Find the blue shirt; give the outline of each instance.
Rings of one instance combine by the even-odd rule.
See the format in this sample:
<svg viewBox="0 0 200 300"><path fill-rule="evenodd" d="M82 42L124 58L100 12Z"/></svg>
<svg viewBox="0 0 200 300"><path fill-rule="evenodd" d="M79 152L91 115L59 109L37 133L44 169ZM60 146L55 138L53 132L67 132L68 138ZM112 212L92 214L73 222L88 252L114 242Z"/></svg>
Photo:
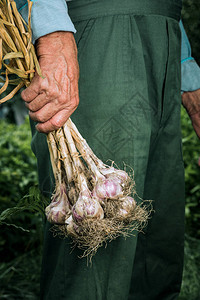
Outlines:
<svg viewBox="0 0 200 300"><path fill-rule="evenodd" d="M182 92L187 91L192 91L196 90L200 88L200 68L192 56L191 51L191 47L185 31L182 22L180 22L181 33L182 37L181 52L181 90Z"/></svg>
<svg viewBox="0 0 200 300"><path fill-rule="evenodd" d="M33 36L33 44L40 37L55 31L70 31L75 33L76 31L72 22L68 14L68 10L67 5L65 0L32 0L33 4L32 11L32 16L31 20ZM27 21L28 13L28 8L26 0L15 0L18 9L25 20Z"/></svg>
<svg viewBox="0 0 200 300"><path fill-rule="evenodd" d="M40 37L55 31L70 31L74 33L76 32L75 28L68 14L68 10L67 5L65 0L32 0L33 4L31 23L32 21L33 43ZM191 54L191 47L184 29L182 22L180 22L180 26L182 38L181 53L181 76L182 80L181 85L181 91L192 91L196 90L200 88L200 69ZM17 7L25 20L27 20L28 13L27 4L27 0L15 0Z"/></svg>

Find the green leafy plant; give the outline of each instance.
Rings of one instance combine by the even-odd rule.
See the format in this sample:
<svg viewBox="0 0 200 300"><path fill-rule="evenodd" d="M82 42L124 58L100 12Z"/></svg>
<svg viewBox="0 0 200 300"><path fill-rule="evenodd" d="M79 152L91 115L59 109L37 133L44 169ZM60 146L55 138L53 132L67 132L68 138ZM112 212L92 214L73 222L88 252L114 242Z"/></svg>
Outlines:
<svg viewBox="0 0 200 300"><path fill-rule="evenodd" d="M186 196L186 206L185 210L186 218L186 232L191 236L198 238L200 238L200 226L199 222L200 214L200 179L199 181L200 175L200 149L199 145L200 143L192 127L191 122L185 110L183 108L181 114L182 123L183 149L183 153L185 169L185 174Z"/></svg>
<svg viewBox="0 0 200 300"><path fill-rule="evenodd" d="M200 263L199 265L200 257L200 226L199 222L200 214L200 180L199 182L200 174L200 168L199 159L200 155L199 140L196 135L191 124L191 122L185 110L182 107L181 116L182 123L183 149L183 154L185 169L186 198L185 212L186 220L186 233L185 238L184 261L184 267L182 284L181 293L178 299L181 300L199 300L200 298L199 284L200 280Z"/></svg>
<svg viewBox="0 0 200 300"><path fill-rule="evenodd" d="M23 125L19 126L14 124L10 124L4 120L0 120L0 156L1 154L0 167L1 171L0 176L0 187L1 191L0 196L0 232L0 257L2 257L4 262L12 260L16 256L21 254L22 249L30 250L32 247L40 244L42 239L41 220L41 213L45 204L37 188L37 173L36 160L30 148L31 136L28 118ZM38 224L40 224L40 228L38 228ZM21 234L21 229L24 232Z"/></svg>
<svg viewBox="0 0 200 300"><path fill-rule="evenodd" d="M200 291L199 287L200 277L200 241L199 239L192 238L187 235L185 237L185 243L184 256L185 254L184 265L183 278L181 292L180 297L177 299L182 300L199 300L200 298Z"/></svg>
<svg viewBox="0 0 200 300"><path fill-rule="evenodd" d="M37 181L36 166L36 161L34 156L31 150L30 145L31 135L28 120L24 124L20 126L16 126L15 124L9 124L1 119L0 124L0 154L1 158L0 163L0 167L1 171L0 176L0 186L1 190L0 199L0 204L1 208L13 206L13 204L16 204L24 195L28 193L30 187L34 185Z"/></svg>
<svg viewBox="0 0 200 300"><path fill-rule="evenodd" d="M199 47L199 37L200 17L199 19L200 8L199 1L191 0L184 0L183 2L182 17L183 23L188 36L191 43L192 49L192 53L198 63L200 64Z"/></svg>
<svg viewBox="0 0 200 300"><path fill-rule="evenodd" d="M42 216L47 203L45 199L41 194L37 186L37 171L36 160L30 148L31 138L30 128L28 118L23 125L19 126L10 123L4 120L0 120L0 156L1 154L0 167L1 171L0 176L0 187L1 191L0 196L0 254L1 259L0 268L0 299L29 299L31 300L39 298L39 282L41 259L41 252L43 236L43 220Z"/></svg>
<svg viewBox="0 0 200 300"><path fill-rule="evenodd" d="M15 300L35 300L39 299L39 288L40 276L41 254L41 249L42 248L38 247L30 251L17 256L12 260L6 263L6 262L1 263L0 268L0 299Z"/></svg>

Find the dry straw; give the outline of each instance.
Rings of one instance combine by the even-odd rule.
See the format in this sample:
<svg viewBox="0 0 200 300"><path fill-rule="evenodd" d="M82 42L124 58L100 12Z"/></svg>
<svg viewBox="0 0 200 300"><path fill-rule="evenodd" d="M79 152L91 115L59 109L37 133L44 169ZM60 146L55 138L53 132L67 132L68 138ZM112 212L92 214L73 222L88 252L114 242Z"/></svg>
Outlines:
<svg viewBox="0 0 200 300"><path fill-rule="evenodd" d="M6 78L0 80L4 84L0 90L1 95L7 88L9 84L16 86L7 96L0 100L0 104L8 100L12 99L15 94L24 86L28 86L34 76L35 69L39 75L42 76L38 61L36 56L34 47L32 43L31 25L30 18L31 14L32 2L28 0L28 12L29 10L28 24L24 21L17 9L15 1L11 0L0 0L0 67L4 66L5 72L1 74ZM9 79L10 75L16 75L17 79Z"/></svg>

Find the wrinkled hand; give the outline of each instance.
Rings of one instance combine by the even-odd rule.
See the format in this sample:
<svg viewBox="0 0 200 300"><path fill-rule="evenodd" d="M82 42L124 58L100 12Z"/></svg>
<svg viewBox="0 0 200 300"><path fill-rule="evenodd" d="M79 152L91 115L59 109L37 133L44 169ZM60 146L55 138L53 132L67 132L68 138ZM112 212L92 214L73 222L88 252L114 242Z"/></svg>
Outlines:
<svg viewBox="0 0 200 300"><path fill-rule="evenodd" d="M182 103L191 119L193 127L198 137L200 138L200 89L198 89L198 90L190 92L184 92L182 95Z"/></svg>
<svg viewBox="0 0 200 300"><path fill-rule="evenodd" d="M38 39L36 46L37 54L42 73L45 78L41 78L38 74L35 75L29 87L24 90L21 95L23 100L25 101L29 111L30 118L38 123L36 127L38 131L45 133L55 130L64 125L64 124L77 107L79 102L78 89L79 68L77 58L77 50L74 38L73 33L69 32L54 32Z"/></svg>

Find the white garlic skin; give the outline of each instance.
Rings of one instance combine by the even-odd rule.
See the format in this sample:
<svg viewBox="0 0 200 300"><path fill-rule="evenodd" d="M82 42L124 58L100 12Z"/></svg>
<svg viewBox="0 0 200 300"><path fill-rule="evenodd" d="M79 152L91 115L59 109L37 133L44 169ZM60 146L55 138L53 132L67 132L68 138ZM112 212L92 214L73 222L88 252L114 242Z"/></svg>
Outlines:
<svg viewBox="0 0 200 300"><path fill-rule="evenodd" d="M104 213L102 208L100 204L96 198L87 197L80 195L76 203L73 207L72 210L72 214L75 221L78 222L86 218L103 219L104 217Z"/></svg>

